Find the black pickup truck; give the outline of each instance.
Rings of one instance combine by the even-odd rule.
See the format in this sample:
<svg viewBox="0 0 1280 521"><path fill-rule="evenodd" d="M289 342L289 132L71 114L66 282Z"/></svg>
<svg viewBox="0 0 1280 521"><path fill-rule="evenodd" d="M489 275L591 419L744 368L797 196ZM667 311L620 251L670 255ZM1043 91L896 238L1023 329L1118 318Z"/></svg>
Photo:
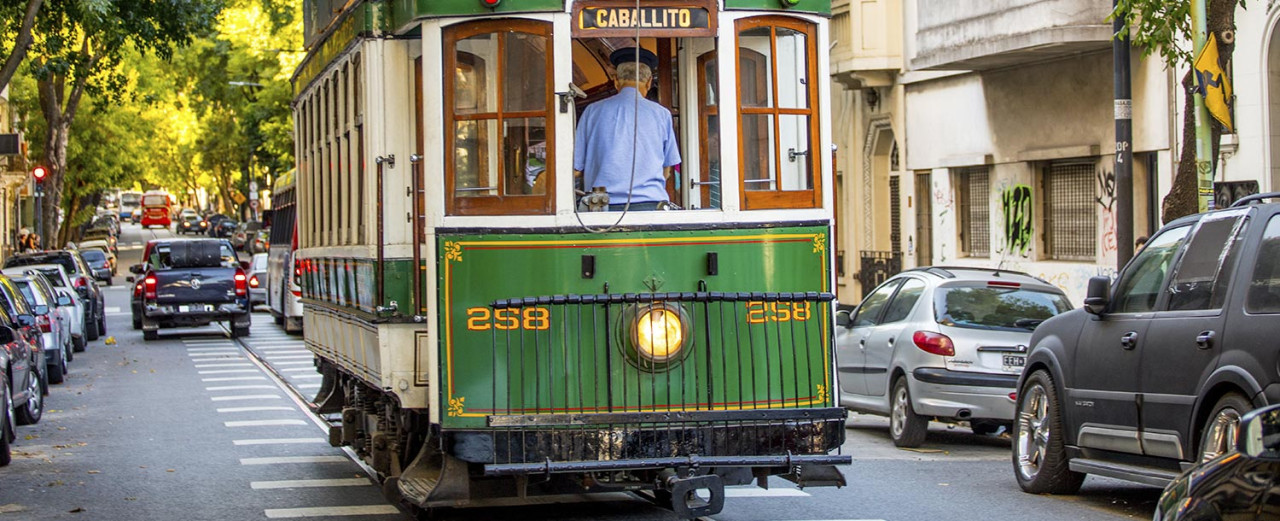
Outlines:
<svg viewBox="0 0 1280 521"><path fill-rule="evenodd" d="M229 322L232 337L248 336L250 327L250 308L247 277L244 264L239 262L229 241L222 239L174 239L152 241L146 247L144 263L132 267L131 271L141 276L136 304L133 308L146 340L156 340L159 328L203 326L215 321Z"/></svg>

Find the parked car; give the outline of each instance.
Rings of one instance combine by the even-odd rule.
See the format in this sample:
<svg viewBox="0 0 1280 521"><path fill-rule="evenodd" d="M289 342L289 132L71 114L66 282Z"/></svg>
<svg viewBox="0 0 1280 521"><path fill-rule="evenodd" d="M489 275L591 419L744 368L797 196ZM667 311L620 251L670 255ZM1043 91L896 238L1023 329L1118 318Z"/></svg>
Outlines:
<svg viewBox="0 0 1280 521"><path fill-rule="evenodd" d="M206 227L206 235L214 236L214 231L219 223L225 220L230 220L230 217L223 214L214 213L205 217Z"/></svg>
<svg viewBox="0 0 1280 521"><path fill-rule="evenodd" d="M1231 450L1241 416L1253 408L1280 403L1280 383L1271 336L1280 330L1280 204L1248 204L1279 197L1280 193L1246 197L1233 208L1175 219L1160 230L1119 274L1114 286L1106 276L1090 279L1084 307L1046 321L1036 330L1019 387L1012 462L1019 486L1031 493L1074 493L1088 473L1163 486L1188 467Z"/></svg>
<svg viewBox="0 0 1280 521"><path fill-rule="evenodd" d="M840 312L835 337L841 405L856 411L890 416L890 434L896 446L917 447L925 440L928 420L968 421L975 434L993 433L1013 420L1013 393L1033 329L1043 321L1072 308L1063 292L1045 281L1014 271L958 267L928 267L909 270L894 276L871 292L855 310Z"/></svg>
<svg viewBox="0 0 1280 521"><path fill-rule="evenodd" d="M58 296L42 275L37 273L29 275L9 276L11 281L25 301L27 309L34 315L41 333L49 384L61 384L68 371L68 363L73 357L73 349L70 326L70 314L74 311L70 298L63 296ZM9 306L20 307L18 303L13 301ZM6 295L0 295L0 298L10 298Z"/></svg>
<svg viewBox="0 0 1280 521"><path fill-rule="evenodd" d="M84 352L86 345L86 326L87 328L85 305L79 294L72 289L69 275L61 265L53 264L27 266L0 270L5 275L13 276L32 275L41 275L48 283L53 291L59 298L64 297L70 300L70 306L65 308L70 316L69 326L73 352Z"/></svg>
<svg viewBox="0 0 1280 521"><path fill-rule="evenodd" d="M130 221L136 224L141 223L142 213L142 209L140 207L131 209Z"/></svg>
<svg viewBox="0 0 1280 521"><path fill-rule="evenodd" d="M257 236L257 232L262 229L262 223L258 221L245 221L237 225L230 237L231 244L236 250L245 251L249 241Z"/></svg>
<svg viewBox="0 0 1280 521"><path fill-rule="evenodd" d="M268 228L257 231L255 237L246 244L245 251L252 254L267 253L270 247L270 229Z"/></svg>
<svg viewBox="0 0 1280 521"><path fill-rule="evenodd" d="M134 317L143 331L145 340L157 339L160 328L205 326L214 321L229 322L232 337L248 336L249 332L251 308L249 304L247 265L239 262L228 240L207 239L150 240L145 250L145 263L133 266L130 271L142 277L141 296L133 308L139 314Z"/></svg>
<svg viewBox="0 0 1280 521"><path fill-rule="evenodd" d="M86 339L90 341L96 340L100 335L106 333L105 312L105 301L101 290L94 282L92 270L79 253L72 250L59 250L15 255L5 260L4 268L27 266L42 264L57 264L63 267L70 278L71 287L79 294L85 306Z"/></svg>
<svg viewBox="0 0 1280 521"><path fill-rule="evenodd" d="M179 216L177 229L176 232L180 234L187 234L192 233L201 234L207 231L208 223L197 214L193 213L187 213L185 212Z"/></svg>
<svg viewBox="0 0 1280 521"><path fill-rule="evenodd" d="M231 237L239 223L231 218L227 218L217 222L217 224L211 225L209 235L216 238L227 238Z"/></svg>
<svg viewBox="0 0 1280 521"><path fill-rule="evenodd" d="M0 362L0 466L7 465L11 460L11 443L17 439L15 426L37 423L42 417L47 384L44 360L34 317L28 314L18 314L8 307L0 305ZM0 275L0 286L12 288L6 277Z"/></svg>
<svg viewBox="0 0 1280 521"><path fill-rule="evenodd" d="M113 285L113 281L111 265L110 261L106 253L102 250L89 248L79 250L81 255L89 265L95 279L104 282L109 286Z"/></svg>
<svg viewBox="0 0 1280 521"><path fill-rule="evenodd" d="M89 240L87 241L82 241L77 245L77 249L82 252L82 256L85 251L95 249L103 251L106 255L111 273L113 276L117 274L117 257L111 247L106 241L98 240Z"/></svg>
<svg viewBox="0 0 1280 521"><path fill-rule="evenodd" d="M248 285L251 306L255 306L261 304L266 304L266 287L267 277L268 257L268 253L258 253L253 255L250 261Z"/></svg>
<svg viewBox="0 0 1280 521"><path fill-rule="evenodd" d="M1274 478L1280 471L1280 406L1270 406L1249 413L1241 418L1239 434L1234 451L1198 465L1183 473L1166 487L1158 502L1153 521L1185 521L1260 520L1280 518L1280 505L1275 499L1280 496L1280 481Z"/></svg>
<svg viewBox="0 0 1280 521"><path fill-rule="evenodd" d="M118 254L118 245L117 236L104 229L92 229L85 232L82 236L80 243L82 245L86 243L93 244L97 243L93 241L101 241L106 244L107 249L114 255Z"/></svg>

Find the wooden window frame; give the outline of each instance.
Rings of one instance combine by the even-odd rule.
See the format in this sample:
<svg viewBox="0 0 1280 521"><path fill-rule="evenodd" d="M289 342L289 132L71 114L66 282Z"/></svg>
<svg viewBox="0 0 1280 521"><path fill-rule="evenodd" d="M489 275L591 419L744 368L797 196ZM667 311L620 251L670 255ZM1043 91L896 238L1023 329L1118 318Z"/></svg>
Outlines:
<svg viewBox="0 0 1280 521"><path fill-rule="evenodd" d="M819 125L817 58L817 30L815 24L799 19L783 16L760 16L737 20L735 24L734 65L739 66L742 57L741 34L748 30L766 27L771 29L769 77L772 107L744 107L740 73L737 86L739 182L740 202L742 210L817 208L821 206L822 182L821 156L816 153L820 140ZM805 190L781 190L782 179L777 178L777 188L770 190L747 190L743 168L749 160L744 157L746 135L742 132L744 115L767 115L772 116L774 157L772 174L780 176L782 156L780 129L780 115L808 116L810 176L813 189ZM791 29L806 35L807 108L779 108L777 73L777 28Z"/></svg>
<svg viewBox="0 0 1280 521"><path fill-rule="evenodd" d="M708 104L707 93L707 76L706 71L708 63L718 67L719 48L704 52L696 58L697 74L697 118L699 142L700 182L695 194L690 197L697 197L701 204L702 209L712 209L711 200L713 185L719 188L721 197L719 210L723 205L723 157L721 157L721 167L720 178L714 181L711 180L710 156L711 152L709 140L711 130L708 124L709 117L715 117L719 128L715 129L722 139L722 121L720 117L719 106L723 94L716 84L716 97L714 104ZM722 153L722 148L715 153Z"/></svg>
<svg viewBox="0 0 1280 521"><path fill-rule="evenodd" d="M554 73L553 26L550 22L522 19L502 19L459 24L445 28L443 36L444 68L443 80L445 122L445 198L447 215L521 215L552 214L554 210L555 186L555 124L557 113L554 108ZM544 174L548 176L544 195L505 195L506 167L502 150L498 157L497 195L487 196L455 197L455 184L456 168L452 152L455 147L455 124L460 121L494 121L500 138L505 119L542 118L545 122L547 159ZM503 72L507 34L522 33L545 38L545 98L544 111L504 112L504 81ZM456 43L468 37L497 32L497 63L485 73L495 75L495 106L488 112L456 115L454 105L454 72L458 66Z"/></svg>

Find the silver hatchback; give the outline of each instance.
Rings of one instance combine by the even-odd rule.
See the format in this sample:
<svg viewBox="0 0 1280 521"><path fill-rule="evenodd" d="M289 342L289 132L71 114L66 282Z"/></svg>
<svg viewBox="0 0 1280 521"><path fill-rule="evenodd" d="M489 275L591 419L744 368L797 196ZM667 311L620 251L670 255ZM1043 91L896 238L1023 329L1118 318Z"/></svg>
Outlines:
<svg viewBox="0 0 1280 521"><path fill-rule="evenodd" d="M854 411L890 416L890 433L897 447L916 447L925 441L928 420L968 421L976 434L992 433L1013 420L1016 387L1032 332L1045 319L1072 309L1064 292L1042 280L1020 272L962 267L925 267L899 273L875 289L855 309L838 313L835 340L841 405Z"/></svg>

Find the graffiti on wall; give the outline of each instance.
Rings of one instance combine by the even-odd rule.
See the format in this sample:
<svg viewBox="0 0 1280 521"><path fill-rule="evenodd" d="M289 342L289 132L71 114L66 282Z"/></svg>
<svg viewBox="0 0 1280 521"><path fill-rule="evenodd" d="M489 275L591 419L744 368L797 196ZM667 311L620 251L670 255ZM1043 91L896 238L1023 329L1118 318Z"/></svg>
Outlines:
<svg viewBox="0 0 1280 521"><path fill-rule="evenodd" d="M1032 240L1032 192L1030 186L1017 184L1002 191L1001 200L1004 223L1004 239L1008 252L1026 256Z"/></svg>
<svg viewBox="0 0 1280 521"><path fill-rule="evenodd" d="M1114 209L1116 184L1114 172L1106 172L1099 170L1096 176L1099 186L1099 195L1096 200L1102 210L1101 243L1102 252L1104 256L1114 254L1117 250L1117 237L1115 213Z"/></svg>

